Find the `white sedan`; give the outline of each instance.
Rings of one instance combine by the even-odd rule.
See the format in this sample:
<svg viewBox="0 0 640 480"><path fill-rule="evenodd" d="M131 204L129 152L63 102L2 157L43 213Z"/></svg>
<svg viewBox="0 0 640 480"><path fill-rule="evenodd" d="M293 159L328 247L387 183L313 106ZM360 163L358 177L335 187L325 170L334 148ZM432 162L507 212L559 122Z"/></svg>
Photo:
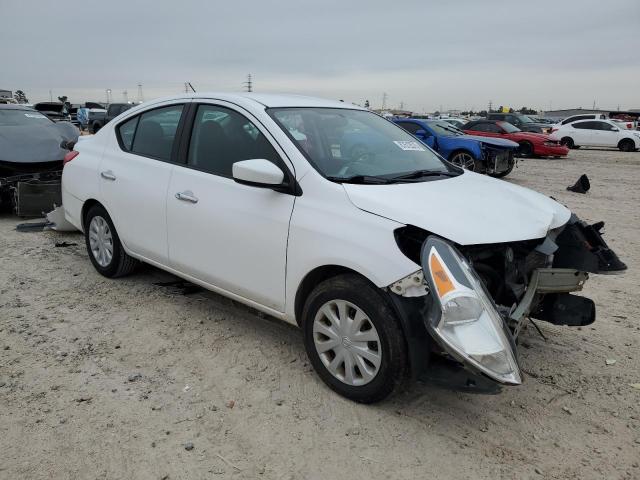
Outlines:
<svg viewBox="0 0 640 480"><path fill-rule="evenodd" d="M309 359L324 382L332 389L358 402L375 402L392 393L407 376L422 376L432 354L443 354L475 374L506 385L522 383L514 340L529 315L557 324L585 325L596 319L592 300L567 294L582 287L588 271L616 271L626 268L600 238L598 228L577 220L565 207L536 192L454 167L401 128L371 112L345 103L297 96L246 94L194 94L163 99L137 106L105 125L95 136L83 139L66 157L63 175L63 204L66 218L85 234L89 257L98 273L111 278L131 273L141 260L300 327Z"/></svg>
<svg viewBox="0 0 640 480"><path fill-rule="evenodd" d="M594 119L592 120L581 120L554 127L550 136L554 139L559 141L570 148L576 148L583 146L614 147L624 151L633 151L640 148L640 132L623 128L615 122L607 119Z"/></svg>

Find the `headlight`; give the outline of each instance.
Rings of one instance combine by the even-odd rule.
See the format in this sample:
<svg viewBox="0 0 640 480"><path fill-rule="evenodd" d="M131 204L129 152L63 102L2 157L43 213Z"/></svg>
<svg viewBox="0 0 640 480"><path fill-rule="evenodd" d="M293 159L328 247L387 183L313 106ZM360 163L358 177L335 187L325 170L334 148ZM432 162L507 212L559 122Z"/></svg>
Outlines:
<svg viewBox="0 0 640 480"><path fill-rule="evenodd" d="M511 335L477 275L463 258L450 244L434 236L429 236L422 247L422 264L435 304L428 322L429 329L446 350L459 360L499 382L511 384L521 384L520 371L514 351Z"/></svg>

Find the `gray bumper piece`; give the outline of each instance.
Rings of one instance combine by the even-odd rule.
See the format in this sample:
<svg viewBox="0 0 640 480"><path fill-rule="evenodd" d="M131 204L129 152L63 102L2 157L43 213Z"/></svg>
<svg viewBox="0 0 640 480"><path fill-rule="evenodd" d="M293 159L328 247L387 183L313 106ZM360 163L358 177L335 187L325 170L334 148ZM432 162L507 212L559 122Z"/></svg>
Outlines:
<svg viewBox="0 0 640 480"><path fill-rule="evenodd" d="M542 268L533 271L528 287L521 301L509 316L508 321L514 332L515 339L518 335L526 318L527 318L538 295L552 293L567 293L582 290L584 284L588 277L588 273L579 271L573 269L557 268Z"/></svg>

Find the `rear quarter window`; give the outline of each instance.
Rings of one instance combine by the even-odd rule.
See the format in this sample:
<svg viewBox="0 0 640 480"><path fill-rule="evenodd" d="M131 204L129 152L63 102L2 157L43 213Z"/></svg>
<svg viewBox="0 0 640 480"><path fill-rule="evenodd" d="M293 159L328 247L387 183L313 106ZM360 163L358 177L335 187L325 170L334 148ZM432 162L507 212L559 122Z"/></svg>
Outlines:
<svg viewBox="0 0 640 480"><path fill-rule="evenodd" d="M139 120L139 116L137 116L119 125L118 130L118 135L121 147L127 151L131 151L135 132Z"/></svg>

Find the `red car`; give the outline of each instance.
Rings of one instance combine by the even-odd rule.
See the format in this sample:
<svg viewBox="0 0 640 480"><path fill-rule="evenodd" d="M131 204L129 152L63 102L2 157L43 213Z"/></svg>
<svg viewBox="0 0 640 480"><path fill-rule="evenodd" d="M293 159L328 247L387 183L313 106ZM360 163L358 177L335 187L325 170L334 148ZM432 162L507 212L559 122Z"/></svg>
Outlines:
<svg viewBox="0 0 640 480"><path fill-rule="evenodd" d="M538 133L524 132L506 121L482 120L472 121L463 126L462 130L468 135L505 138L517 142L520 146L518 153L521 156L551 156L555 157L566 156L570 150L566 147L560 144L559 141L551 139L549 135Z"/></svg>

